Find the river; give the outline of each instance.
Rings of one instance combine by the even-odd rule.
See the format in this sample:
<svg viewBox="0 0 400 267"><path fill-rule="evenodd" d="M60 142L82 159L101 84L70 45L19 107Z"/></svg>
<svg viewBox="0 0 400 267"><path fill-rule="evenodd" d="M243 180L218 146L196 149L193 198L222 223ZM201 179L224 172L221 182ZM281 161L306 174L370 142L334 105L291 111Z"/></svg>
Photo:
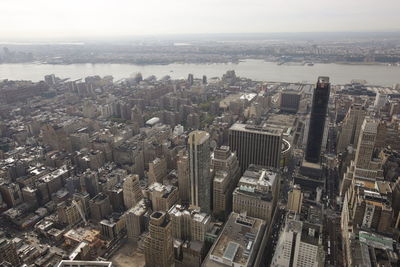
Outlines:
<svg viewBox="0 0 400 267"><path fill-rule="evenodd" d="M0 64L0 79L19 80L29 80L36 81L43 80L44 75L53 74L61 78L65 78L78 79L93 75L112 75L115 80L126 78L135 73L141 72L145 78L153 74L159 78L169 74L172 78L186 78L189 73L193 73L195 77L200 78L204 75L208 77L220 77L228 70L235 70L237 75L255 80L265 81L302 82L314 83L318 76L329 76L333 84L344 84L349 82L354 79L366 80L370 84L375 85L392 86L393 84L400 83L400 66L372 65L357 65L331 64L316 64L313 66L307 66L291 64L287 64L279 65L274 62L268 62L261 60L245 60L238 63L190 64L181 64L177 63L166 65L144 65L122 64L79 64L61 65L39 64L27 63L29 64Z"/></svg>

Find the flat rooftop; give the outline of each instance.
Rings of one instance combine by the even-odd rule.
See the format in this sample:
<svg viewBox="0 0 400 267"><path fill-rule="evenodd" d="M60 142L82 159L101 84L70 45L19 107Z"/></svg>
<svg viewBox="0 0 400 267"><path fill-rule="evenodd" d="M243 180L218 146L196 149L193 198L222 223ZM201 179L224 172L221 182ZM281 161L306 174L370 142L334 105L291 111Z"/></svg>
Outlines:
<svg viewBox="0 0 400 267"><path fill-rule="evenodd" d="M79 243L83 241L86 241L90 243L94 242L99 236L100 235L100 231L94 229L78 228L76 229L72 229L68 231L68 232L64 234L64 237L75 241Z"/></svg>
<svg viewBox="0 0 400 267"><path fill-rule="evenodd" d="M266 127L262 126L253 125L249 124L235 123L230 128L231 131L240 131L252 133L262 134L269 135L273 135L280 136L283 134L283 130L280 128L270 127L264 126Z"/></svg>
<svg viewBox="0 0 400 267"><path fill-rule="evenodd" d="M228 266L235 264L246 266L252 266L253 262L249 262L253 258L252 256L258 253L259 245L257 241L261 238L264 232L265 224L263 220L241 215L232 212L219 237L211 249L208 257L205 262L204 266L223 266L225 265L215 260L217 258L222 261L228 261L232 263Z"/></svg>
<svg viewBox="0 0 400 267"><path fill-rule="evenodd" d="M278 173L271 169L264 168L259 166L251 165L244 173L240 179L238 185L241 191L252 192L264 192L264 193L272 191L277 182L278 177Z"/></svg>

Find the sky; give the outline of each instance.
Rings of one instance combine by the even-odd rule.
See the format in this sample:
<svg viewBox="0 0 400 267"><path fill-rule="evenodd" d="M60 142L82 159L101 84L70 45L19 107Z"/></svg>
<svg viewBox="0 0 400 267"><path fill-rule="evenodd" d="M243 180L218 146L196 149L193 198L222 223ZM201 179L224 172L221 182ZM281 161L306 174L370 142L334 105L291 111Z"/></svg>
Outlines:
<svg viewBox="0 0 400 267"><path fill-rule="evenodd" d="M0 39L6 40L27 39L55 39L60 38L105 37L170 34L239 33L300 32L367 31L395 31L400 30L400 22L398 13L400 9L400 0L106 0L0 0Z"/></svg>

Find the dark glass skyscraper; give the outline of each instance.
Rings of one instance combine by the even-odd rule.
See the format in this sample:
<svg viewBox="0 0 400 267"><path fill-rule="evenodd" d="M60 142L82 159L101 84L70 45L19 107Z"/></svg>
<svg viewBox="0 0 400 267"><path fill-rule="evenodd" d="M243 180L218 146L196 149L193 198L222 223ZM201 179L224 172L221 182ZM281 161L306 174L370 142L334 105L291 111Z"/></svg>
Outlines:
<svg viewBox="0 0 400 267"><path fill-rule="evenodd" d="M319 77L317 83L313 96L311 114L310 121L305 158L306 161L314 163L318 163L320 159L320 156L325 124L327 110L330 92L330 88L329 77Z"/></svg>

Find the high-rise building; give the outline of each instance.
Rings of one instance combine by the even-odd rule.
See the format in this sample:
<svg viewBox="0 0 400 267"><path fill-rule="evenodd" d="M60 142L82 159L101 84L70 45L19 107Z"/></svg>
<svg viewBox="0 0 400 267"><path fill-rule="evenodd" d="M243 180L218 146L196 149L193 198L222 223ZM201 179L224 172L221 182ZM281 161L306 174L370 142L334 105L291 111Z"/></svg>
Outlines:
<svg viewBox="0 0 400 267"><path fill-rule="evenodd" d="M280 97L280 110L286 112L297 113L299 108L301 97L301 91L285 90L281 92Z"/></svg>
<svg viewBox="0 0 400 267"><path fill-rule="evenodd" d="M190 186L190 201L191 205L201 208L201 211L210 214L211 208L211 190L210 157L210 137L208 133L204 131L197 130L190 133L188 139L189 162Z"/></svg>
<svg viewBox="0 0 400 267"><path fill-rule="evenodd" d="M367 118L364 122L362 126L362 130L356 152L355 159L355 164L358 168L367 169L369 166L372 159L377 133L378 122L375 120Z"/></svg>
<svg viewBox="0 0 400 267"><path fill-rule="evenodd" d="M84 192L80 192L78 193L74 193L73 196L73 200L74 200L79 203L80 203L82 207L82 211L86 218L90 214L90 210L89 206L90 196L88 193Z"/></svg>
<svg viewBox="0 0 400 267"><path fill-rule="evenodd" d="M137 175L131 175L127 176L123 184L123 192L124 204L126 209L129 209L137 204L143 197L139 182L139 176Z"/></svg>
<svg viewBox="0 0 400 267"><path fill-rule="evenodd" d="M173 247L172 228L172 224L168 214L160 211L156 211L151 214L150 218L149 227L149 231L148 235L144 238L144 244L145 258L146 266L151 267L169 267L174 266L174 252Z"/></svg>
<svg viewBox="0 0 400 267"><path fill-rule="evenodd" d="M112 240L122 236L126 231L126 216L120 213L113 213L111 217L102 220L99 224L101 228L101 232L102 236L108 239Z"/></svg>
<svg viewBox="0 0 400 267"><path fill-rule="evenodd" d="M396 221L396 225L397 229L399 227L400 219L399 213L400 209L400 178L399 176L394 184L393 183L392 190L392 206L394 214L394 217Z"/></svg>
<svg viewBox="0 0 400 267"><path fill-rule="evenodd" d="M223 266L239 266L243 267L258 266L260 265L261 255L265 253L264 249L262 247L263 236L265 231L266 225L265 221L263 220L232 212L219 236L211 248L202 266L206 267Z"/></svg>
<svg viewBox="0 0 400 267"><path fill-rule="evenodd" d="M309 162L316 163L320 162L320 157L321 149L325 128L325 124L329 98L330 92L330 88L329 77L319 77L317 83L315 90L313 95L309 129L308 134L306 151L305 152L305 160Z"/></svg>
<svg viewBox="0 0 400 267"><path fill-rule="evenodd" d="M55 85L56 83L56 78L54 74L48 74L50 75L45 75L44 78L45 83L46 83L51 86Z"/></svg>
<svg viewBox="0 0 400 267"><path fill-rule="evenodd" d="M75 201L75 200L71 202L62 202L57 205L57 210L58 220L62 223L69 225L67 226L73 225L82 220L82 216L84 216L83 205L82 205L80 200Z"/></svg>
<svg viewBox="0 0 400 267"><path fill-rule="evenodd" d="M363 181L371 181L373 182L377 179L383 179L383 175L382 164L381 160L377 159L373 159L374 149L378 130L378 126L379 122L377 120L367 117L366 117L362 125L360 133L356 152L355 156L355 160L350 162L350 165L344 175L341 186L340 194L343 196L350 186L353 179Z"/></svg>
<svg viewBox="0 0 400 267"><path fill-rule="evenodd" d="M140 109L136 104L131 110L131 114L130 114L132 122L133 120L134 125L137 129L144 126L144 122L142 113Z"/></svg>
<svg viewBox="0 0 400 267"><path fill-rule="evenodd" d="M370 265L371 257L375 257L375 248L377 248L385 253L385 251L393 251L393 239L375 234L381 233L388 237L393 234L394 211L391 205L391 201L393 193L389 182L385 181L362 181L353 179L351 185L344 195L341 216L342 244L343 244L343 257L347 266L365 266ZM374 240L374 242L365 242L365 240ZM369 251L369 253L360 253L360 251ZM363 245L360 250L360 240ZM381 266L378 262L375 266Z"/></svg>
<svg viewBox="0 0 400 267"><path fill-rule="evenodd" d="M21 189L24 202L29 203L34 207L36 207L37 208L39 203L38 200L37 192L37 188L29 186L25 186L25 187Z"/></svg>
<svg viewBox="0 0 400 267"><path fill-rule="evenodd" d="M20 262L20 260L18 256L16 247L14 243L14 242L11 241L4 238L0 239L0 263L5 262L7 262L11 264L11 266L19 266Z"/></svg>
<svg viewBox="0 0 400 267"><path fill-rule="evenodd" d="M345 117L342 123L341 131L339 137L337 147L337 152L341 152L345 151L348 146L351 145L357 147L360 130L366 114L366 111L364 106L360 104L353 104L350 108Z"/></svg>
<svg viewBox="0 0 400 267"><path fill-rule="evenodd" d="M112 210L110 201L107 195L103 194L104 193L99 193L98 195L89 201L89 203L91 218L96 221L99 221L105 217L111 214Z"/></svg>
<svg viewBox="0 0 400 267"><path fill-rule="evenodd" d="M167 175L167 163L165 159L166 158L157 158L150 162L149 164L148 179L150 184L155 182L162 183L163 178Z"/></svg>
<svg viewBox="0 0 400 267"><path fill-rule="evenodd" d="M293 211L297 213L300 213L301 211L303 199L303 194L299 185L294 185L288 193L288 196L287 209Z"/></svg>
<svg viewBox="0 0 400 267"><path fill-rule="evenodd" d="M390 123L386 121L381 120L378 126L377 137L376 136L375 149L376 149L380 150L389 147L394 150L399 151L400 151L400 127L399 123L394 121Z"/></svg>
<svg viewBox="0 0 400 267"><path fill-rule="evenodd" d="M193 74L188 74L188 79L187 79L189 86L192 86L194 82L194 78Z"/></svg>
<svg viewBox="0 0 400 267"><path fill-rule="evenodd" d="M271 169L265 169L264 167L260 166L251 165L245 172L242 177L241 177L237 186L233 193L233 212L239 213L246 212L248 216L264 220L268 225L270 222L276 206L279 189L279 174L275 171Z"/></svg>
<svg viewBox="0 0 400 267"><path fill-rule="evenodd" d="M235 123L229 130L229 145L231 150L236 153L239 160L239 163L242 173L248 168L250 164L254 164L269 167L278 168L280 167L280 163L282 148L282 137L283 131L281 128L277 128L258 126Z"/></svg>
<svg viewBox="0 0 400 267"><path fill-rule="evenodd" d="M0 184L0 192L4 201L7 205L10 208L22 203L23 202L23 198L22 193L18 184L14 183L4 183Z"/></svg>
<svg viewBox="0 0 400 267"><path fill-rule="evenodd" d="M207 84L207 76L205 75L202 76L202 81L203 85Z"/></svg>
<svg viewBox="0 0 400 267"><path fill-rule="evenodd" d="M383 107L389 98L388 94L383 90L381 90L377 89L376 94L374 105L375 110L378 111L379 111L381 107Z"/></svg>
<svg viewBox="0 0 400 267"><path fill-rule="evenodd" d="M389 182L380 181L374 182L370 182L354 181L345 198L344 202L347 206L347 208L342 210L343 218L348 217L352 225L361 227L365 229L372 229L381 233L388 232L391 226L393 215L393 210L390 203L392 195L392 190ZM350 214L343 214L347 212Z"/></svg>
<svg viewBox="0 0 400 267"><path fill-rule="evenodd" d="M212 155L212 169L214 174L213 183L213 213L217 215L223 215L220 217L224 218L227 217L230 213L232 209L232 195L233 191L237 184L238 180L240 176L240 169L238 161L236 154L232 152L228 146L224 146L215 149Z"/></svg>
<svg viewBox="0 0 400 267"><path fill-rule="evenodd" d="M89 170L88 170L83 173L84 179L84 186L86 191L90 196L92 198L96 196L99 192L99 184L98 175L96 172Z"/></svg>
<svg viewBox="0 0 400 267"><path fill-rule="evenodd" d="M133 207L126 212L126 226L128 238L137 241L142 233L145 231L146 226L145 219L145 215L148 211L148 209L145 203L145 199L143 199Z"/></svg>
<svg viewBox="0 0 400 267"><path fill-rule="evenodd" d="M186 241L182 242L175 239L174 249L175 255L175 266L180 267L188 266L195 267L201 267L205 253L206 249L205 242L195 241Z"/></svg>
<svg viewBox="0 0 400 267"><path fill-rule="evenodd" d="M181 201L186 204L190 202L190 180L189 163L189 159L188 155L186 151L181 151L178 156L177 167L178 184L179 188L179 193Z"/></svg>
<svg viewBox="0 0 400 267"><path fill-rule="evenodd" d="M271 264L272 267L290 266L299 266L322 267L324 262L322 240L322 225L305 221L301 221L299 215L293 212L289 212L286 218L286 222L283 230L280 235L273 258Z"/></svg>
<svg viewBox="0 0 400 267"><path fill-rule="evenodd" d="M158 183L152 183L145 192L148 199L150 199L152 205L152 209L155 211L167 211L178 201L179 197L178 188L172 185L165 185Z"/></svg>
<svg viewBox="0 0 400 267"><path fill-rule="evenodd" d="M364 231L360 230L355 233L348 234L348 232L346 237L349 239L349 246L345 248L344 255L344 260L345 266L398 266L398 255L397 251L393 251L393 243L397 243L395 242L394 237L390 237L386 235L382 235L375 232L369 231Z"/></svg>
<svg viewBox="0 0 400 267"><path fill-rule="evenodd" d="M205 213L203 213L198 209L185 208L184 206L177 204L171 208L168 212L170 216L172 224L172 231L173 237L181 240L198 241L205 242L205 234L209 227L211 220L211 216Z"/></svg>
<svg viewBox="0 0 400 267"><path fill-rule="evenodd" d="M110 200L111 205L114 212L121 212L125 211L123 195L123 190L120 184L117 184L117 185L110 189L105 192L108 196Z"/></svg>

